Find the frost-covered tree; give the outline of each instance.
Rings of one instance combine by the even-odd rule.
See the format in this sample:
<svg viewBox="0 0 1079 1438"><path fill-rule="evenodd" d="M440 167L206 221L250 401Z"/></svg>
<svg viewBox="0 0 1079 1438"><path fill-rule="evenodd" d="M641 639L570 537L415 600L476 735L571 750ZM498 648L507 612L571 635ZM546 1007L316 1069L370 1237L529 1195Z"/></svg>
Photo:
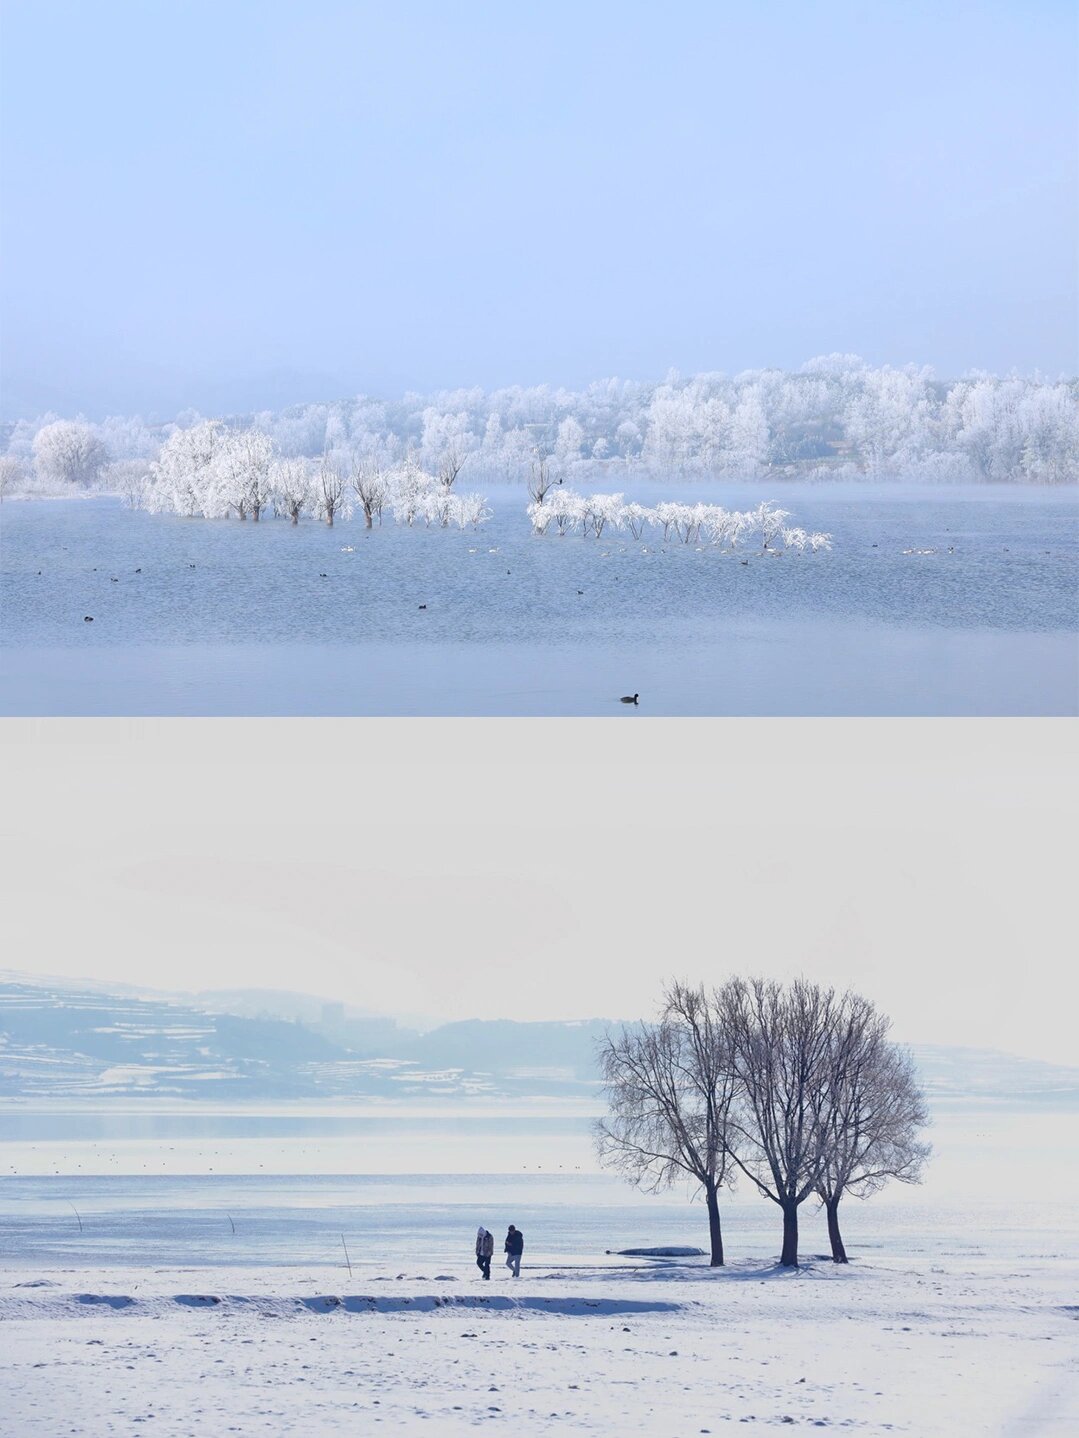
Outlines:
<svg viewBox="0 0 1079 1438"><path fill-rule="evenodd" d="M42 480L63 485L87 487L95 483L110 458L106 447L89 425L79 422L58 420L38 430L33 440L32 448L35 471Z"/></svg>
<svg viewBox="0 0 1079 1438"><path fill-rule="evenodd" d="M255 522L259 521L262 511L271 503L273 492L272 474L275 448L270 437L254 429L225 431L216 447L211 467L213 478L210 486L217 491L210 508L223 513L232 512L242 521L249 516Z"/></svg>
<svg viewBox="0 0 1079 1438"><path fill-rule="evenodd" d="M335 518L346 509L349 484L343 462L335 454L327 453L321 459L312 489L314 513L332 528Z"/></svg>
<svg viewBox="0 0 1079 1438"><path fill-rule="evenodd" d="M366 459L359 459L354 462L351 474L351 483L362 511L366 529L372 529L376 517L381 524L382 511L387 499L388 489L387 479L377 462Z"/></svg>
<svg viewBox="0 0 1079 1438"><path fill-rule="evenodd" d="M14 494L21 489L25 482L24 468L21 462L15 455L9 454L0 455L0 503L6 495Z"/></svg>
<svg viewBox="0 0 1079 1438"><path fill-rule="evenodd" d="M217 471L215 461L225 442L226 428L220 421L201 421L188 428L177 428L162 447L159 457L151 466L150 477L141 501L144 507L152 511L174 513L186 516L209 516L217 513Z"/></svg>
<svg viewBox="0 0 1079 1438"><path fill-rule="evenodd" d="M303 458L276 457L272 462L269 477L272 500L277 512L287 517L293 525L297 525L302 514L312 507L314 488L311 462Z"/></svg>

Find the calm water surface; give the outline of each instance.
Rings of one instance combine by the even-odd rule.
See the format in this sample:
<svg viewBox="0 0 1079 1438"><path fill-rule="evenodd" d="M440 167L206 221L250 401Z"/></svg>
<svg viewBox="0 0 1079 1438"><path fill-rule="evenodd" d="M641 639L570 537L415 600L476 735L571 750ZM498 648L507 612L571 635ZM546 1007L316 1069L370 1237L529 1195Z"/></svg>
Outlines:
<svg viewBox="0 0 1079 1438"><path fill-rule="evenodd" d="M360 526L190 520L128 512L117 500L12 502L2 506L2 712L9 714L620 714L619 694L640 690L643 707L628 714L1058 714L1079 712L1079 506L1075 492L788 485L774 495L803 526L833 533L832 553L772 557L604 535L601 540L531 536L519 488L493 492L493 520L477 532ZM743 508L767 496L758 487L637 485L631 497L705 499Z"/></svg>

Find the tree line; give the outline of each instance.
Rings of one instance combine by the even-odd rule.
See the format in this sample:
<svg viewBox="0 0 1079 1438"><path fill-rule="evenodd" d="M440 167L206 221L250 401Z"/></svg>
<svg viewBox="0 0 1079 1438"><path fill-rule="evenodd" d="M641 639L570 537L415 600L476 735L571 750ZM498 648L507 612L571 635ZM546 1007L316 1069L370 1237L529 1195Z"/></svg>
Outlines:
<svg viewBox="0 0 1079 1438"><path fill-rule="evenodd" d="M603 380L576 391L552 386L456 389L392 400L365 396L229 416L230 428L254 428L270 438L284 458L316 458L326 452L349 451L387 470L403 464L410 453L424 469L437 470L439 457L452 449L474 479L526 479L537 451L550 458L572 483L619 482L624 472L665 478L677 475L745 479L782 475L933 481L1061 483L1079 479L1079 381L980 374L953 381L938 380L926 366L874 367L854 355L828 355L810 361L794 372L764 368L736 374L668 375L662 382ZM133 416L79 422L113 464L154 460L171 434L203 424L204 417L191 410L164 424ZM44 481L56 449L50 438L39 444L41 430L70 421L49 414L4 425L0 433L0 448L24 474Z"/></svg>
<svg viewBox="0 0 1079 1438"><path fill-rule="evenodd" d="M910 1055L889 1039L890 1022L868 998L799 980L786 985L757 978L733 978L714 989L674 982L666 991L657 1021L622 1028L605 1039L599 1058L610 1113L594 1127L599 1160L648 1192L686 1181L703 1193L708 1217L711 1266L724 1265L720 1196L740 1179L779 1208L782 1218L781 1266L798 1266L800 1207L816 1197L825 1208L833 1261L848 1262L839 1224L839 1205L845 1194L866 1197L891 1180L919 1182L931 1149L919 1137L929 1118Z"/></svg>

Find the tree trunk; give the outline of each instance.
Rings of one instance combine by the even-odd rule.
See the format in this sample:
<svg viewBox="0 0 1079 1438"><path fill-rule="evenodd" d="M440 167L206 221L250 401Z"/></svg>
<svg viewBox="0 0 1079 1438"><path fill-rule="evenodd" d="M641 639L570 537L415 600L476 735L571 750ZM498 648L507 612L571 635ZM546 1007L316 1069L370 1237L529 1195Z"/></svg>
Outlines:
<svg viewBox="0 0 1079 1438"><path fill-rule="evenodd" d="M333 510L328 510L326 514L326 523L329 527L333 526L334 521Z"/></svg>
<svg viewBox="0 0 1079 1438"><path fill-rule="evenodd" d="M724 1266L724 1256L721 1223L717 1189L713 1186L706 1186L706 1201L709 1224L711 1255L710 1260L710 1266Z"/></svg>
<svg viewBox="0 0 1079 1438"><path fill-rule="evenodd" d="M369 531L373 526L373 517L371 509L365 504L364 509L365 526Z"/></svg>
<svg viewBox="0 0 1079 1438"><path fill-rule="evenodd" d="M261 506L256 504L252 508L252 516L253 522L259 522Z"/></svg>
<svg viewBox="0 0 1079 1438"><path fill-rule="evenodd" d="M298 525L298 515L299 511L295 509L291 511L291 522L293 526Z"/></svg>
<svg viewBox="0 0 1079 1438"><path fill-rule="evenodd" d="M786 1267L798 1267L798 1206L794 1203L783 1204L783 1242L780 1265Z"/></svg>
<svg viewBox="0 0 1079 1438"><path fill-rule="evenodd" d="M826 1201L827 1224L833 1262L844 1264L848 1261L838 1222L838 1213L839 1195Z"/></svg>

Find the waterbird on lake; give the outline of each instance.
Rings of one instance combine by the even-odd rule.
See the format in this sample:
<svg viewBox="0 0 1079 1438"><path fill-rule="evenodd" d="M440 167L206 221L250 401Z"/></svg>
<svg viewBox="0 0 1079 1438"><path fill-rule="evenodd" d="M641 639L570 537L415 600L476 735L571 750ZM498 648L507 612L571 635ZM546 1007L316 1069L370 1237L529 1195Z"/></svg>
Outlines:
<svg viewBox="0 0 1079 1438"><path fill-rule="evenodd" d="M639 699L639 695L635 693L631 696L627 695L621 696L620 701L621 703L629 705L638 705Z"/></svg>
<svg viewBox="0 0 1079 1438"><path fill-rule="evenodd" d="M427 604L426 603L418 605L419 610L427 610Z"/></svg>
<svg viewBox="0 0 1079 1438"><path fill-rule="evenodd" d="M85 615L84 618L84 622L93 622L93 616Z"/></svg>
<svg viewBox="0 0 1079 1438"><path fill-rule="evenodd" d="M328 577L328 574L324 572L321 572L319 576L323 578Z"/></svg>

